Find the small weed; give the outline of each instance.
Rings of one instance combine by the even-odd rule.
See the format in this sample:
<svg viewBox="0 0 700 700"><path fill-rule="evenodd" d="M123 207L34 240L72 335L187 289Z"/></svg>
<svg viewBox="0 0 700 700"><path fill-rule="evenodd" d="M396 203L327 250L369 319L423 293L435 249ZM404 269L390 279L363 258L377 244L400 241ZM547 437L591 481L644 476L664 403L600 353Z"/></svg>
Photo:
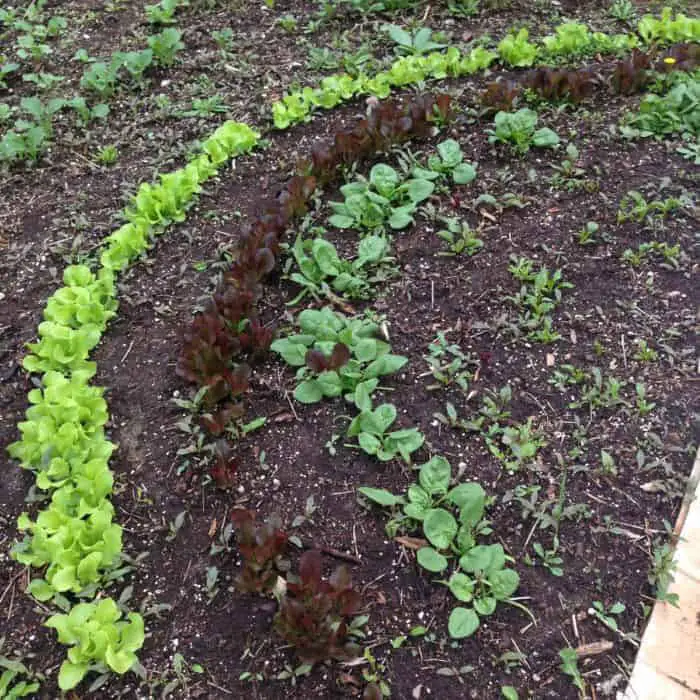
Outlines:
<svg viewBox="0 0 700 700"><path fill-rule="evenodd" d="M669 542L665 542L658 539L654 542L652 553L652 565L647 579L654 589L656 599L660 601L666 602L678 608L679 595L675 593L670 593L668 589L674 580L674 573L676 569L676 563L674 560L674 548Z"/></svg>
<svg viewBox="0 0 700 700"><path fill-rule="evenodd" d="M633 354L633 359L640 362L656 362L658 359L658 352L649 346L646 340L640 338L635 341L638 350Z"/></svg>
<svg viewBox="0 0 700 700"><path fill-rule="evenodd" d="M414 34L407 31L396 25L390 25L384 25L382 28L388 35L390 39L396 43L396 53L403 55L420 55L444 48L445 44L433 40L433 31L425 27L418 29Z"/></svg>
<svg viewBox="0 0 700 700"><path fill-rule="evenodd" d="M608 11L609 16L623 23L629 23L636 18L637 14L635 5L629 0L614 0Z"/></svg>
<svg viewBox="0 0 700 700"><path fill-rule="evenodd" d="M478 366L478 361L464 354L458 345L447 341L444 332L438 332L436 338L428 347L428 355L424 356L424 360L429 364L429 372L437 382L427 387L428 390L435 390L441 388L446 388L455 383L465 394L469 389L469 382L473 375L466 368L471 365Z"/></svg>
<svg viewBox="0 0 700 700"><path fill-rule="evenodd" d="M670 269L679 269L682 262L686 257L679 244L671 245L665 242L652 241L640 244L636 250L629 248L624 251L621 257L622 261L628 264L632 267L638 267L646 262L651 254L659 255L662 259L660 266Z"/></svg>
<svg viewBox="0 0 700 700"><path fill-rule="evenodd" d="M559 656L561 660L560 669L563 673L571 677L571 682L585 698L586 690L585 682L578 668L577 662L578 658L576 650L572 648L566 648L559 651Z"/></svg>
<svg viewBox="0 0 700 700"><path fill-rule="evenodd" d="M480 251L484 245L483 240L479 238L476 231L474 231L466 221L461 221L456 218L447 218L443 219L448 228L440 230L435 234L448 244L448 251L439 251L438 255L443 256L457 256L463 253L471 257Z"/></svg>
<svg viewBox="0 0 700 700"><path fill-rule="evenodd" d="M96 155L96 161L102 165L107 165L105 166L113 165L118 159L119 153L117 147L113 145L107 145L99 150Z"/></svg>
<svg viewBox="0 0 700 700"><path fill-rule="evenodd" d="M536 541L533 545L533 550L541 561L543 566L548 570L551 575L558 577L562 577L564 572L562 567L563 559L558 554L558 538L554 537L552 549L547 549L540 543Z"/></svg>
<svg viewBox="0 0 700 700"><path fill-rule="evenodd" d="M278 18L277 23L284 31L291 34L296 32L298 28L298 22L297 18L292 15L288 14Z"/></svg>

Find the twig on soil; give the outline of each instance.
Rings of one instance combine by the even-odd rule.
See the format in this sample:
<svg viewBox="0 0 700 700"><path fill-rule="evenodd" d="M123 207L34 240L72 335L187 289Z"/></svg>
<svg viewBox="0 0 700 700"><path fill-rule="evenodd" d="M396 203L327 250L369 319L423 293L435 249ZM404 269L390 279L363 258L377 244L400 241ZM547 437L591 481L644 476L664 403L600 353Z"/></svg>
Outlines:
<svg viewBox="0 0 700 700"><path fill-rule="evenodd" d="M528 669L532 670L532 668L529 663L526 656L519 647L515 639L511 639L512 643L518 653L524 664Z"/></svg>
<svg viewBox="0 0 700 700"><path fill-rule="evenodd" d="M316 549L328 555L348 562L357 565L362 564L362 560L354 555L346 553L334 548L314 542L301 540L302 546L306 549Z"/></svg>
<svg viewBox="0 0 700 700"><path fill-rule="evenodd" d="M353 547L355 554L355 555L359 560L359 552L357 540L356 529L357 523L353 523L352 534L353 532Z"/></svg>
<svg viewBox="0 0 700 700"><path fill-rule="evenodd" d="M233 692L227 689L208 680L206 685L208 685L222 691L223 692L229 695L233 695Z"/></svg>
<svg viewBox="0 0 700 700"><path fill-rule="evenodd" d="M285 397L288 402L293 414L298 422L299 421L300 421L299 417L296 411L287 391L285 391Z"/></svg>
<svg viewBox="0 0 700 700"><path fill-rule="evenodd" d="M0 602L1 604L10 589L14 584L17 579L24 573L24 570L20 570L18 573L13 576L0 597Z"/></svg>
<svg viewBox="0 0 700 700"><path fill-rule="evenodd" d="M624 491L607 482L611 489L621 494L636 506L641 509L641 504L630 496Z"/></svg>
<svg viewBox="0 0 700 700"><path fill-rule="evenodd" d="M623 361L624 367L627 368L627 359L625 342L624 335L621 335L621 339L620 342L622 351Z"/></svg>
<svg viewBox="0 0 700 700"><path fill-rule="evenodd" d="M119 364L123 364L127 357L130 353L133 347L135 341L133 338L132 340L123 356L122 357Z"/></svg>
<svg viewBox="0 0 700 700"><path fill-rule="evenodd" d="M326 289L325 293L327 297L331 303L339 307L341 310L350 315L355 315L356 311L354 308L332 292Z"/></svg>
<svg viewBox="0 0 700 700"><path fill-rule="evenodd" d="M527 536L522 548L522 552L525 553L529 544L530 539L531 539L538 524L539 524L539 520L536 520Z"/></svg>

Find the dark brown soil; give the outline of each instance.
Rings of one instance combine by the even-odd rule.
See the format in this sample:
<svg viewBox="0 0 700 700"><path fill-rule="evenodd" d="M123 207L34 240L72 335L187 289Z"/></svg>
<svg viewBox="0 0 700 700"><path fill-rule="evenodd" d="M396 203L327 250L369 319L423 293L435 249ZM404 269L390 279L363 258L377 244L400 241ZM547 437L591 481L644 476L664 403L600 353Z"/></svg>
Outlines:
<svg viewBox="0 0 700 700"><path fill-rule="evenodd" d="M94 356L110 409L109 437L120 445L113 461L118 522L124 527L126 555L141 558L134 574L108 592L118 596L126 583L134 587L130 605L154 614L147 618L148 636L140 657L149 680L115 676L92 697L159 697L169 681L179 680L170 697L311 698L360 697L363 686L361 667L319 666L295 684L276 677L296 660L271 630L275 601L238 593L232 585L240 563L233 538L223 553L211 555L233 508L242 504L264 515L277 511L289 525L312 496L316 510L298 531L304 540L347 552L362 562L351 569L370 615L367 644L386 667L383 675L395 698L499 698L502 685L513 685L524 698L576 698L579 694L559 668L558 650L608 639L612 650L578 662L596 697L615 697L634 659L635 648L587 613L593 601L626 604L617 622L622 631L641 635L655 591L649 580L654 548L668 539L664 523L674 523L697 442L697 289L696 208L687 206L653 229L616 220L619 202L630 189L661 198L697 190L697 170L675 153L676 144L621 140L613 128L638 99L599 95L582 109L540 108L540 120L576 145L592 191L556 189L549 180L565 154L534 149L523 159L487 144L487 122L470 115L480 81L454 81L447 86L464 110L448 134L408 146L415 155L451 134L478 169L477 181L430 201L441 215L460 217L479 230L485 248L474 257L444 257L435 231L442 223L424 218L394 239L399 276L368 306L386 316L393 350L410 358L405 371L389 379L381 398L398 406L401 427L417 426L427 437L416 461L441 453L494 496L488 517L522 579L518 595L536 622L515 607L502 606L468 641L450 642L445 623L453 602L448 591L418 570L413 553L385 535L386 514L358 501L357 486L381 486L399 494L414 478L399 462L381 464L339 440L332 456L325 443L344 431L349 410L340 400L307 407L292 402L293 373L272 356L255 371L247 415L269 417L265 427L234 446L239 469L232 493L218 492L186 453L191 440L177 425L186 415L172 400L191 393L173 371L188 320L212 284L223 252L237 238L240 223L256 214L314 143L363 115L362 102L316 116L313 123L270 135L269 147L239 160L213 183L182 225L171 228L145 260L120 279L120 311ZM0 229L0 445L16 440L31 382L18 365L65 264L92 252L137 184L182 163L193 142L228 116L261 125L264 108L292 82L313 83L302 41L273 23L281 15L309 16L317 6L289 0L271 10L193 1L178 17L187 47L180 65L152 75L151 85L117 94L107 120L81 132L69 123L59 125L51 153L34 166L15 168L3 178ZM59 697L54 678L65 652L41 623L49 612L23 593L29 575L9 557L17 526L33 477L6 458L0 489L0 610L4 655L18 655L32 670L48 675L39 698ZM450 400L464 418L475 414L486 391L511 386L511 422L530 419L548 443L529 468L508 476L479 436L449 429L433 418ZM141 5L123 1L105 13L97 3L55 3L72 20L68 39L49 65L76 87L81 73L68 60L79 45L96 54L145 45ZM559 270L572 285L552 316L561 341L543 346L514 335L518 312L506 298L519 290L507 267L513 254ZM612 31L606 3L541 3L531 14L516 6L463 20L427 5L415 12L420 22L451 31L455 39L483 32L498 36L515 22L531 21L533 33L557 22L553 12ZM427 391L426 348L440 330L484 362L469 398L454 390ZM562 364L593 368L628 382L622 394L631 406L595 410L568 408L577 388L562 393L548 381ZM563 471L567 476L559 538L563 577L552 576L531 551L533 541L551 546L552 530L532 530L536 521L510 498L516 485L540 486L540 503L557 500ZM372 41L379 56L389 51L382 33L344 12L307 39L312 46L330 46L334 36L347 29L352 46ZM623 251L650 240L679 243L684 253L677 270L662 266L656 257L637 269L620 262ZM223 94L228 112L201 119L164 116L153 96L166 93L178 107L216 92ZM289 326L294 286L276 275L265 290L264 319L282 328ZM525 207L498 209L471 204L479 194L502 195L515 192ZM581 247L576 236L589 220L597 222L609 242ZM228 25L233 31L234 49L223 59L209 34ZM421 623L431 634L394 650L388 641ZM635 382L643 382L656 410L642 417L635 408ZM97 148L117 143L120 160L110 168L93 163ZM655 363L634 359L640 337L659 352ZM174 672L174 654L203 667L205 673ZM211 598L205 584L208 567L218 567L218 592ZM600 450L613 454L618 474L602 473ZM13 105L29 91L20 81L6 96ZM328 238L344 249L353 236L331 231ZM187 517L173 538L170 526L183 511ZM578 423L588 428L585 445L575 437ZM324 224L329 211L325 204L313 217ZM328 190L322 201L337 199L337 191ZM258 680L239 680L244 671ZM212 84L196 83L203 73Z"/></svg>

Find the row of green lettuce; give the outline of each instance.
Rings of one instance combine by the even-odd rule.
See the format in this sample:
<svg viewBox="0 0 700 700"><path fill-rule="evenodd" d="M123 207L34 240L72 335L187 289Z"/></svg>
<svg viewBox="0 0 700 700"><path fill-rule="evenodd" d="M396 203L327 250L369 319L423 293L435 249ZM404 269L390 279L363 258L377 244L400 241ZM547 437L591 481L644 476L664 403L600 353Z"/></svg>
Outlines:
<svg viewBox="0 0 700 700"><path fill-rule="evenodd" d="M105 240L96 273L84 265L69 266L64 273L64 285L48 300L38 332L39 338L22 364L27 371L42 376L28 396L30 404L25 421L19 424L21 439L8 450L24 467L36 473L36 487L50 495L50 504L32 520L26 513L19 517L18 527L27 534L12 552L17 561L35 568L45 568L44 577L31 580L28 591L39 601L53 601L66 608L71 605L66 595L90 600L118 572L121 561L122 529L114 521L114 509L110 499L114 479L107 463L116 446L105 437L104 427L109 417L102 388L89 385L97 367L88 358L117 310L115 276L141 256L170 223L183 221L188 208L205 183L231 158L253 149L260 135L244 123L226 122L202 143L202 153L181 169L161 176L158 185L142 184L125 213L126 223ZM330 108L361 93L385 98L393 87L479 72L500 58L507 65L529 65L546 56L575 54L574 47L595 44L598 53L632 49L640 41L635 36L592 33L582 24L575 32L570 24L562 25L533 52L526 33L508 36L498 46L499 54L478 46L465 57L454 47L443 53L401 58L389 70L372 77L333 76L322 81L321 86L288 95L273 106L274 125L281 129L306 118L316 106ZM109 597L96 602L80 602L67 614L55 614L45 623L58 631L59 641L71 647L58 677L61 689L74 688L90 670L112 670L123 674L136 663L135 652L142 646L144 633L142 616L131 612L124 620L118 605ZM700 39L700 22L665 10L660 19L645 17L637 29L644 43L667 43Z"/></svg>
<svg viewBox="0 0 700 700"><path fill-rule="evenodd" d="M660 45L688 41L700 41L700 20L679 14L674 17L670 8L665 8L659 18L646 14L639 22L636 34L608 34L592 31L584 24L569 22L557 26L553 34L543 37L539 43L530 43L527 28L508 35L497 44L495 52L480 45L463 54L457 47L450 47L447 51L402 57L395 61L389 69L372 76L361 74L355 77L345 74L333 75L322 79L319 87L307 87L287 94L271 108L275 128L284 129L293 124L308 120L316 108L330 109L354 97L368 95L384 98L390 94L392 88L415 84L431 79L437 80L474 74L499 61L506 67L526 67L578 60L600 54L624 54L643 45Z"/></svg>
<svg viewBox="0 0 700 700"><path fill-rule="evenodd" d="M89 385L97 367L87 356L99 342L117 308L115 276L144 253L154 240L170 223L184 221L186 211L203 186L231 158L252 150L260 135L244 123L225 122L202 145L202 153L180 170L161 176L158 185L142 184L125 214L126 223L106 239L96 273L85 265L69 265L63 276L64 285L49 298L38 331L39 341L29 346L31 353L22 361L25 369L42 377L30 394L26 420L19 424L21 439L9 446L10 455L36 474L36 487L51 499L33 520L26 512L19 517L18 528L27 534L13 549L13 558L28 566L46 569L43 578L32 578L28 590L38 601L53 601L68 610L71 598L92 599L119 570L122 560L122 529L114 520L114 508L110 500L114 480L108 462L116 446L104 436L108 413L103 388ZM145 640L142 616L132 612L124 619L116 602L103 596L99 602L80 602L66 614L53 615L45 624L57 630L59 641L71 647L59 673L59 686L65 690L76 686L89 670L125 672L136 664L136 652Z"/></svg>

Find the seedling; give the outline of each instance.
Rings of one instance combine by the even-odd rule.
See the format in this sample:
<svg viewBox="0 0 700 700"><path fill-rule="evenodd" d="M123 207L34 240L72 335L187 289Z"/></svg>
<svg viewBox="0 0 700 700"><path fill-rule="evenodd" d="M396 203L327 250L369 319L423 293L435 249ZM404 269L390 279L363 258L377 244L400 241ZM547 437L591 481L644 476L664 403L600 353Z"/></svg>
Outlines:
<svg viewBox="0 0 700 700"><path fill-rule="evenodd" d="M632 267L638 267L647 261L650 254L655 254L660 256L663 261L660 265L671 269L679 269L681 261L686 257L679 244L673 245L663 242L652 241L645 243L641 243L636 250L628 248L623 253L621 259Z"/></svg>
<svg viewBox="0 0 700 700"><path fill-rule="evenodd" d="M636 9L634 4L629 0L614 0L607 13L613 18L624 23L629 23L636 18Z"/></svg>
<svg viewBox="0 0 700 700"><path fill-rule="evenodd" d="M428 347L428 355L423 357L428 364L431 374L437 383L427 386L428 391L448 387L454 383L465 393L469 391L469 383L473 374L466 369L470 365L478 365L478 361L464 354L457 344L447 342L444 332L438 332L436 338Z"/></svg>
<svg viewBox="0 0 700 700"><path fill-rule="evenodd" d="M152 50L154 59L159 66L170 66L174 64L176 56L185 46L181 40L182 34L180 31L174 28L166 28L158 34L149 36L147 40L148 46Z"/></svg>
<svg viewBox="0 0 700 700"><path fill-rule="evenodd" d="M602 622L606 626L610 629L616 632L619 632L618 624L615 616L619 615L625 610L625 606L623 603L617 602L613 604L608 608L600 601L593 601L592 607L588 609L588 614L592 615Z"/></svg>
<svg viewBox="0 0 700 700"><path fill-rule="evenodd" d="M529 418L526 423L511 425L504 428L495 423L487 430L484 436L489 450L504 466L511 473L519 470L531 462L536 456L539 449L547 444L545 440L532 429L533 418Z"/></svg>
<svg viewBox="0 0 700 700"><path fill-rule="evenodd" d="M595 222L587 222L585 226L578 234L577 240L580 245L596 245L601 240L598 236L600 228L599 224Z"/></svg>
<svg viewBox="0 0 700 700"><path fill-rule="evenodd" d="M448 9L451 14L460 17L465 17L470 18L476 16L479 11L479 0L448 0Z"/></svg>
<svg viewBox="0 0 700 700"><path fill-rule="evenodd" d="M651 226L660 226L669 215L687 204L687 198L670 197L664 200L653 200L647 201L641 193L635 190L631 190L621 200L617 216L618 223L624 223L628 221L633 221L639 223L645 223Z"/></svg>
<svg viewBox="0 0 700 700"><path fill-rule="evenodd" d="M533 268L534 261L523 258L511 257L511 264L509 270L513 276L524 283L517 295L506 298L522 310L519 319L519 324L527 333L527 337L538 342L547 343L555 342L561 336L552 330L552 320L550 314L561 301L562 290L572 288L572 284L563 280L561 270L556 270L552 273L546 266L535 272Z"/></svg>
<svg viewBox="0 0 700 700"><path fill-rule="evenodd" d="M112 145L107 145L100 149L96 155L97 162L103 165L113 165L117 161L119 154L116 146Z"/></svg>
<svg viewBox="0 0 700 700"><path fill-rule="evenodd" d="M168 25L174 23L175 19L174 16L175 12L180 5L188 5L187 1L177 0L161 0L156 4L150 5L146 5L144 9L148 22L152 24L161 24Z"/></svg>
<svg viewBox="0 0 700 700"><path fill-rule="evenodd" d="M650 347L645 339L639 338L635 342L637 349L633 356L633 359L640 362L656 362L658 359L658 355L657 351Z"/></svg>
<svg viewBox="0 0 700 700"><path fill-rule="evenodd" d="M550 179L550 184L554 187L571 192L581 190L591 193L599 190L599 184L597 180L586 176L586 170L579 166L579 151L573 143L568 143L566 150L566 156L559 165L551 164L552 169L556 171Z"/></svg>
<svg viewBox="0 0 700 700"><path fill-rule="evenodd" d="M298 22L297 18L292 15L288 14L277 19L277 24L286 32L290 34L296 32L298 26Z"/></svg>
<svg viewBox="0 0 700 700"><path fill-rule="evenodd" d="M415 166L412 171L413 176L420 179L426 179L431 181L444 179L449 176L455 185L467 185L476 178L476 166L464 161L464 155L458 142L452 138L437 144L437 154L431 155L428 159L426 168Z"/></svg>
<svg viewBox="0 0 700 700"><path fill-rule="evenodd" d="M443 220L447 228L436 231L436 235L448 243L448 251L439 251L438 255L443 256L457 256L465 254L471 257L476 254L483 248L484 244L483 240L478 237L477 232L472 229L467 221L460 221L458 218L444 218Z"/></svg>
<svg viewBox="0 0 700 700"><path fill-rule="evenodd" d="M39 680L42 676L35 676L18 658L10 658L6 656L0 656L0 697L10 700L15 700L19 698L35 695L39 691L40 685ZM5 639L3 636L0 640L0 652L4 644Z"/></svg>
<svg viewBox="0 0 700 700"><path fill-rule="evenodd" d="M572 684L579 690L583 697L585 697L586 691L585 682L578 668L577 662L578 658L576 650L572 648L566 648L559 651L559 655L561 662L559 667L562 672L571 677Z"/></svg>
<svg viewBox="0 0 700 700"><path fill-rule="evenodd" d="M548 570L551 575L559 577L563 576L564 571L562 567L563 559L558 554L558 549L559 541L555 536L553 545L551 549L547 549L540 543L536 541L533 545L533 550L540 559L544 567Z"/></svg>
<svg viewBox="0 0 700 700"><path fill-rule="evenodd" d="M647 415L653 411L657 403L649 402L646 397L646 388L644 384L639 382L635 384L636 400L636 407L641 417Z"/></svg>
<svg viewBox="0 0 700 700"><path fill-rule="evenodd" d="M579 398L569 403L569 408L578 408L586 406L591 411L602 408L607 409L615 408L628 403L621 397L621 391L626 387L627 383L612 376L604 377L600 369L595 367L588 371L569 365L562 365L560 369L556 371L550 381L562 391L565 389L566 385L576 385L580 387Z"/></svg>
<svg viewBox="0 0 700 700"><path fill-rule="evenodd" d="M412 34L396 25L391 24L389 25L383 25L382 29L387 33L389 37L397 44L396 49L397 53L405 55L420 55L446 47L445 44L433 41L433 31L426 27L421 28Z"/></svg>
<svg viewBox="0 0 700 700"><path fill-rule="evenodd" d="M670 543L657 540L654 544L652 552L652 565L648 577L649 584L654 587L656 599L678 607L679 597L677 593L670 593L669 588L674 580L674 573L677 567L677 563L674 559L674 548Z"/></svg>
<svg viewBox="0 0 700 700"><path fill-rule="evenodd" d="M605 450L600 450L600 472L605 475L612 476L617 476L618 470L613 455L609 452Z"/></svg>

